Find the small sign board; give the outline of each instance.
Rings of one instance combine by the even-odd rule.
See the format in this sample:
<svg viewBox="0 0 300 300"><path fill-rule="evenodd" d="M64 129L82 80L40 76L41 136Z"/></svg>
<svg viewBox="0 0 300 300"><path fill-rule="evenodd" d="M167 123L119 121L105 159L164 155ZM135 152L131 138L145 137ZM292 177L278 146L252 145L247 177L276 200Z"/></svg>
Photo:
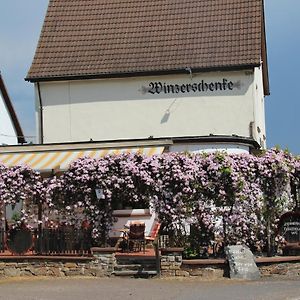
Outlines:
<svg viewBox="0 0 300 300"><path fill-rule="evenodd" d="M300 213L298 212L288 212L281 216L278 227L279 227L279 232L285 239L288 243L296 243L300 242Z"/></svg>
<svg viewBox="0 0 300 300"><path fill-rule="evenodd" d="M251 251L247 246L243 245L235 245L231 246L228 246L224 249L229 263L230 271L230 278L237 279L242 279L255 280L260 278L260 272L255 262L253 253Z"/></svg>
<svg viewBox="0 0 300 300"><path fill-rule="evenodd" d="M283 236L286 242L286 244L283 250L285 256L286 255L299 255L300 253L300 212L295 212L291 211L284 214L281 217L278 224L278 233Z"/></svg>

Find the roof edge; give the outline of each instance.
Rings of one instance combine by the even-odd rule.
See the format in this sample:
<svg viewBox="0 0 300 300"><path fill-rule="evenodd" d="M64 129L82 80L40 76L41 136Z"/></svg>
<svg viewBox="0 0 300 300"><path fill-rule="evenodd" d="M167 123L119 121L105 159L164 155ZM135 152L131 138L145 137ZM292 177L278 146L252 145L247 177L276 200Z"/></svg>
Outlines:
<svg viewBox="0 0 300 300"><path fill-rule="evenodd" d="M189 137L172 138L174 144L179 143L184 143L182 142L189 143L212 143L210 142L217 143L234 143L247 145L253 148L254 149L260 149L261 147L257 141L252 138L234 135L228 136L230 135L211 135L207 136Z"/></svg>
<svg viewBox="0 0 300 300"><path fill-rule="evenodd" d="M265 21L265 11L264 6L265 8L264 0L262 0L262 34L261 39L262 47L261 45L262 53L262 67L263 77L264 91L264 95L266 96L270 95L270 89L269 76L268 67L267 48L266 34Z"/></svg>
<svg viewBox="0 0 300 300"><path fill-rule="evenodd" d="M255 64L249 64L232 66L228 66L224 67L220 66L204 68L191 68L187 67L179 69L162 70L148 71L124 72L114 73L101 73L97 74L75 75L56 76L34 77L27 77L23 80L34 83L36 82L55 81L80 80L96 79L115 78L137 77L142 76L169 75L182 74L186 74L186 73L190 74L190 71L194 73L221 71L235 71L248 69L252 69L260 66L260 62Z"/></svg>
<svg viewBox="0 0 300 300"><path fill-rule="evenodd" d="M252 138L234 135L210 135L208 136L196 136L174 137L161 137L133 139L104 140L102 141L89 141L73 142L57 143L35 144L0 146L0 153L12 153L18 151L28 152L41 151L47 151L55 149L58 151L69 150L96 149L94 148L129 148L143 146L169 146L174 144L187 143L235 143L249 146L254 149L260 149L260 144Z"/></svg>
<svg viewBox="0 0 300 300"><path fill-rule="evenodd" d="M74 151L81 150L96 149L100 148L103 149L126 148L147 147L151 147L168 146L173 144L172 138L145 138L143 139L128 139L114 140L92 141L70 142L55 143L35 144L14 145L10 145L0 146L0 154L7 153L14 153L19 151L28 152L33 152L56 151Z"/></svg>
<svg viewBox="0 0 300 300"><path fill-rule="evenodd" d="M15 111L11 101L5 85L2 76L0 72L0 92L2 93L5 104L8 110L13 123L14 127L17 137L18 143L22 143L21 144L26 142L25 139L23 132L18 119Z"/></svg>

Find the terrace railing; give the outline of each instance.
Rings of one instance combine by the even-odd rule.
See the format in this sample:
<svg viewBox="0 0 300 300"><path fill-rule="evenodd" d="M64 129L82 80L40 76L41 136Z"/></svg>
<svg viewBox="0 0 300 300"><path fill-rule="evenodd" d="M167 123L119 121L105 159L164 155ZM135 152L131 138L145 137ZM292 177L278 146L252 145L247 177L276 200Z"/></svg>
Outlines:
<svg viewBox="0 0 300 300"><path fill-rule="evenodd" d="M10 229L5 233L4 229L0 229L0 254L8 251L15 255L31 254L36 255L86 255L90 254L90 249L92 245L91 230L88 228L77 228L65 226L63 226L56 228L38 228L30 231L28 228L18 228Z"/></svg>
<svg viewBox="0 0 300 300"><path fill-rule="evenodd" d="M90 253L90 249L92 245L91 230L89 229L78 228L68 227L61 227L57 228L45 228L41 230L35 230L34 249L33 247L34 252L38 254L49 255L68 254L81 255Z"/></svg>

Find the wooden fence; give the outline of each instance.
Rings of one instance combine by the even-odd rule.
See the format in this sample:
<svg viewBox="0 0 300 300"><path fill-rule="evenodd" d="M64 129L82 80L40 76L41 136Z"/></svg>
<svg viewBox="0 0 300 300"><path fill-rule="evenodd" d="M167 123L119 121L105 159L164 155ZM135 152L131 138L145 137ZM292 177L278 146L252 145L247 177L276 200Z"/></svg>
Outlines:
<svg viewBox="0 0 300 300"><path fill-rule="evenodd" d="M0 252L2 253L8 251L16 255L28 254L41 255L87 255L90 253L90 249L92 245L91 230L88 228L75 228L71 226L63 226L58 228L42 228L31 230L27 228L19 228L11 229L6 232L2 229L0 229Z"/></svg>
<svg viewBox="0 0 300 300"><path fill-rule="evenodd" d="M86 254L90 253L90 249L92 245L91 230L87 229L68 227L61 227L56 229L50 229L46 228L41 230L41 234L39 234L38 230L35 231L34 250L35 253L47 255L56 254Z"/></svg>

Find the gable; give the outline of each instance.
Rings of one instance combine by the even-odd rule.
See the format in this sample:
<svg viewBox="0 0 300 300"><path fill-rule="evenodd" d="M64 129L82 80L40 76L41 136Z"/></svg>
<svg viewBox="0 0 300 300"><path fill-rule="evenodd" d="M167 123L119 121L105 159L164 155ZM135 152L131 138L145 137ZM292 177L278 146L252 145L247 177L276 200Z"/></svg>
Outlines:
<svg viewBox="0 0 300 300"><path fill-rule="evenodd" d="M50 0L48 9L38 45L32 65L27 76L27 80L33 81L85 77L98 77L121 76L155 73L175 73L186 72L191 69L195 71L250 68L261 65L263 40L263 5L262 0L184 0L150 0L146 1L136 0L80 0Z"/></svg>

